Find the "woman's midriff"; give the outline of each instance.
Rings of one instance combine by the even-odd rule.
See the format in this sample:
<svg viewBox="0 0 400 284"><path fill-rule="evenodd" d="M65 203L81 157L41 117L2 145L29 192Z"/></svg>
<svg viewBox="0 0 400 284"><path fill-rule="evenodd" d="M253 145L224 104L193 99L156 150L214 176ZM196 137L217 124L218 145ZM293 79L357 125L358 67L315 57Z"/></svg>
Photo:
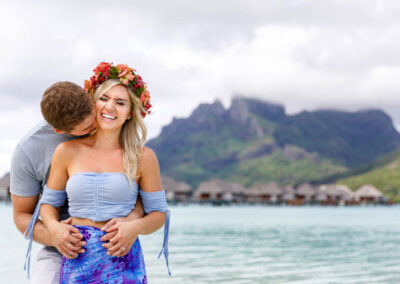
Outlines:
<svg viewBox="0 0 400 284"><path fill-rule="evenodd" d="M85 218L70 217L72 218L72 225L90 226L97 227L97 228L101 228L109 221L95 222L89 219Z"/></svg>

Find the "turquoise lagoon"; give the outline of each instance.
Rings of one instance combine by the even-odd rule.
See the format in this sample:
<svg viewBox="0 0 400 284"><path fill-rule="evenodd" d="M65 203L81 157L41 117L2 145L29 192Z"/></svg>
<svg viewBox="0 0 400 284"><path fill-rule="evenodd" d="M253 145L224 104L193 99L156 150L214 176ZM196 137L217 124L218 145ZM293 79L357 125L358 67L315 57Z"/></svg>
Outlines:
<svg viewBox="0 0 400 284"><path fill-rule="evenodd" d="M178 283L400 283L400 207L277 207L255 206L224 206L218 207L189 205L187 206L171 206L170 261L172 276L168 276L164 259L156 259L161 246L163 234L162 230L152 235L139 237L144 251L149 283ZM13 225L11 205L2 203L0 207L1 225L1 234L0 283L28 283L23 268L24 259L27 243ZM35 270L34 260L40 245L34 244L32 269Z"/></svg>

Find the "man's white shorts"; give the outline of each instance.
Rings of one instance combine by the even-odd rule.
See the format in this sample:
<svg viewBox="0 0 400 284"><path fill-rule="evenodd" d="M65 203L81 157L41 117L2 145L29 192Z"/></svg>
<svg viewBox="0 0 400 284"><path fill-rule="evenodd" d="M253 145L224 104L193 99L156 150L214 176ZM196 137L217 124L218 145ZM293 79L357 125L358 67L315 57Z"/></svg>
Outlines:
<svg viewBox="0 0 400 284"><path fill-rule="evenodd" d="M43 247L38 253L37 259L31 280L30 284L59 284L60 280L60 275L62 260L62 255L57 252L55 248Z"/></svg>

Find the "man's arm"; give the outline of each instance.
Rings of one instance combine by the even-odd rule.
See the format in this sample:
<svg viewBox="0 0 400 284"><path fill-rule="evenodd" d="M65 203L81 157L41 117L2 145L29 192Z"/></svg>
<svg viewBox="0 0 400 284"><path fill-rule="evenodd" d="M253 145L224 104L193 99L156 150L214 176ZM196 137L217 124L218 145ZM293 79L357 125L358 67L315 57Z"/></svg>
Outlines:
<svg viewBox="0 0 400 284"><path fill-rule="evenodd" d="M36 206L38 201L38 196L28 197L17 196L13 194L11 196L13 207L13 214L14 222L18 230L23 234L25 231L31 219ZM48 230L39 219L34 228L33 237L35 241L44 245L49 246L54 246L53 241Z"/></svg>
<svg viewBox="0 0 400 284"><path fill-rule="evenodd" d="M41 182L36 175L35 170L29 158L19 146L17 146L13 154L11 162L10 181L10 188L13 207L13 216L14 222L18 230L23 234L25 231L32 217L34 211L38 202L39 196L41 189ZM39 220L38 220L34 226L33 239L35 241L48 246L54 246L54 240L46 226ZM79 240L82 239L77 234L72 235ZM62 222L67 224L70 223L70 219Z"/></svg>
<svg viewBox="0 0 400 284"><path fill-rule="evenodd" d="M137 199L137 200L133 211L125 218L128 220L132 220L139 219L144 217L144 211L140 196L139 197L139 193Z"/></svg>
<svg viewBox="0 0 400 284"><path fill-rule="evenodd" d="M14 222L18 230L22 233L24 233L32 217L32 215L36 207L41 189L41 182L36 175L34 168L30 160L21 147L18 145L14 151L11 162L10 179L10 187L13 210L13 216ZM45 245L52 245L52 239L48 231L39 219L34 228L33 237L35 241Z"/></svg>

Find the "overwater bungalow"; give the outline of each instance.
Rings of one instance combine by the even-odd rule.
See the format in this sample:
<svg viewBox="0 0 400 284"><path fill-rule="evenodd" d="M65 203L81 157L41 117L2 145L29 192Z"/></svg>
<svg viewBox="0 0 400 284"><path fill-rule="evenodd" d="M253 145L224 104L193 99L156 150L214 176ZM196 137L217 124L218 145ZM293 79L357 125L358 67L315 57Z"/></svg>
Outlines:
<svg viewBox="0 0 400 284"><path fill-rule="evenodd" d="M229 194L226 195L228 196L230 195L232 199L230 200L234 203L240 203L244 201L244 197L246 192L246 188L239 183L235 182L227 182L226 184L227 188L226 189Z"/></svg>
<svg viewBox="0 0 400 284"><path fill-rule="evenodd" d="M243 202L247 191L245 187L238 183L234 182L230 182L219 179L214 179L201 183L196 190L193 195L193 201L203 202L207 201L211 202L222 203L238 203Z"/></svg>
<svg viewBox="0 0 400 284"><path fill-rule="evenodd" d="M358 201L362 203L374 203L381 202L383 198L383 195L381 191L380 191L372 185L368 184L369 185L364 185L357 189L354 193L356 201Z"/></svg>
<svg viewBox="0 0 400 284"><path fill-rule="evenodd" d="M10 173L6 173L0 180L0 200L10 200Z"/></svg>
<svg viewBox="0 0 400 284"><path fill-rule="evenodd" d="M198 201L202 202L206 201L215 202L220 202L224 200L225 198L229 200L226 201L230 201L231 197L229 195L227 189L226 191L227 186L225 181L218 179L213 179L208 181L207 181L200 184L194 193L193 198L194 201Z"/></svg>
<svg viewBox="0 0 400 284"><path fill-rule="evenodd" d="M339 205L352 204L354 193L345 185L327 184L329 185L322 185L318 187L315 199L317 202L323 205Z"/></svg>
<svg viewBox="0 0 400 284"><path fill-rule="evenodd" d="M280 199L283 193L283 189L275 182L271 182L267 184L257 184L252 187L248 190L249 194L248 195L247 201L251 202L262 203L276 203L281 200Z"/></svg>
<svg viewBox="0 0 400 284"><path fill-rule="evenodd" d="M191 186L183 182L175 181L177 180L164 176L162 176L162 186L166 193L167 200L171 202L188 202L191 196L192 190Z"/></svg>
<svg viewBox="0 0 400 284"><path fill-rule="evenodd" d="M284 186L283 188L282 186L282 191L281 200L282 202L291 205L297 205L296 202L296 195L295 197L296 192L293 187L294 186Z"/></svg>
<svg viewBox="0 0 400 284"><path fill-rule="evenodd" d="M311 185L308 183L306 183L299 186L296 191L296 199L297 199L299 203L310 203L314 201L316 196L317 190Z"/></svg>
<svg viewBox="0 0 400 284"><path fill-rule="evenodd" d="M342 204L349 205L353 205L357 204L356 200L355 199L355 195L353 191L346 185L336 185L336 187L340 192L341 194L340 199L342 203Z"/></svg>

